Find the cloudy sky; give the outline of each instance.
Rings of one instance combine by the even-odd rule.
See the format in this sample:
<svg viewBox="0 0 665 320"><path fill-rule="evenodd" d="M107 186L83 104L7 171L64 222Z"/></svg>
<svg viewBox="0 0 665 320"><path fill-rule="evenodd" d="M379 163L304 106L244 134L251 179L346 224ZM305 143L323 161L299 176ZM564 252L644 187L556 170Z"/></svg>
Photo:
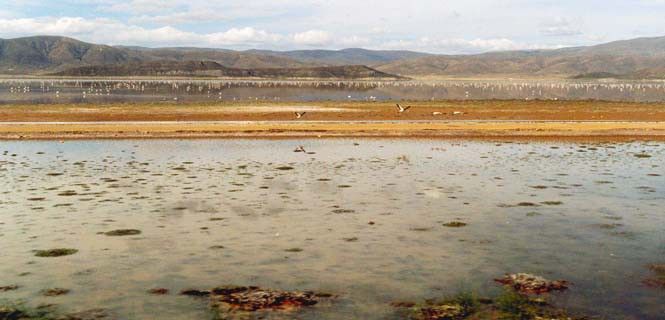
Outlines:
<svg viewBox="0 0 665 320"><path fill-rule="evenodd" d="M97 43L150 46L191 46L238 49L254 48L283 50L300 49L361 47L375 49L403 49L450 54L519 49L546 48L592 44L636 37L665 35L665 0L465 0L461 1L439 0L117 0L0 0L0 39L34 35L62 35Z"/></svg>

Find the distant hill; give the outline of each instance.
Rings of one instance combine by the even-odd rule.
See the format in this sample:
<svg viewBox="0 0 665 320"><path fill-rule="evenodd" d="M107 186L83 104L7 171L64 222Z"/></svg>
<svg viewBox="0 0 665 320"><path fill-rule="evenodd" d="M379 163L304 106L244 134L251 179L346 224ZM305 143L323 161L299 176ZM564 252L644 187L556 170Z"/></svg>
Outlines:
<svg viewBox="0 0 665 320"><path fill-rule="evenodd" d="M288 58L275 55L263 54L259 54L248 52L243 52L221 49L193 48L148 48L134 47L125 49L137 56L141 56L143 61L159 61L164 60L187 61L194 61L199 60L214 61L227 67L236 68L295 68L313 66L311 63L303 62Z"/></svg>
<svg viewBox="0 0 665 320"><path fill-rule="evenodd" d="M21 73L32 73L62 67L91 64L125 63L136 59L127 51L109 46L91 44L68 38L62 37L41 36L6 40L0 38L0 73L16 74Z"/></svg>
<svg viewBox="0 0 665 320"><path fill-rule="evenodd" d="M56 76L81 77L123 77L146 76L157 77L168 76L191 77L230 77L253 78L306 78L329 79L398 79L399 77L378 71L365 66L342 66L295 68L257 68L247 69L226 67L216 62L210 61L173 61L167 60L163 61L135 62L124 64L86 66L73 68L50 74Z"/></svg>
<svg viewBox="0 0 665 320"><path fill-rule="evenodd" d="M629 73L625 74L616 74L600 72L594 73L589 73L577 75L571 78L576 79L617 79L640 80L660 80L665 79L665 67L658 67L654 68L644 69Z"/></svg>
<svg viewBox="0 0 665 320"><path fill-rule="evenodd" d="M205 48L152 48L97 45L65 37L39 36L4 40L0 39L0 74L53 74L61 71L84 72L71 70L79 67L94 66L91 70L108 73L112 70L122 71L122 67L113 69L109 65L128 65L155 62L180 70L184 68L176 64L168 65L164 61L179 62L204 61L213 62L230 69L291 69L290 73L322 74L326 72L338 73L340 69L319 69L315 71L311 68L351 65L357 66L353 70L347 69L343 72L362 73L357 65L366 65L377 70L363 70L368 73L379 71L392 75L401 75L409 77L435 76L440 77L519 77L600 78L612 76L634 79L663 79L665 67L665 37L626 40L586 47L575 47L551 50L493 52L473 55L434 55L409 51L378 51L362 49L277 51L257 50L239 51ZM195 73L204 72L196 69Z"/></svg>
<svg viewBox="0 0 665 320"><path fill-rule="evenodd" d="M7 40L0 39L0 74L31 74L50 73L80 66L120 64L136 62L170 60L177 61L204 60L211 60L232 68L282 68L286 67L295 68L313 65L282 57L248 53L219 49L173 48L156 49L136 47L109 46L92 44L65 37L45 36L19 38Z"/></svg>
<svg viewBox="0 0 665 320"><path fill-rule="evenodd" d="M665 67L665 37L658 38L645 38L614 42L595 46L568 48L553 50L519 51L498 52L473 55L466 55L451 56L441 55L402 60L373 66L379 70L395 74L414 76L466 76L471 77L494 76L519 76L570 77L581 74L608 73L622 75L634 73L639 70L646 70Z"/></svg>
<svg viewBox="0 0 665 320"><path fill-rule="evenodd" d="M352 64L374 65L387 63L400 60L431 56L430 54L410 51L385 51L369 50L357 48L351 48L340 50L308 50L286 51L250 50L245 52L262 54L274 56L279 56L301 61L320 64L333 65L347 65Z"/></svg>

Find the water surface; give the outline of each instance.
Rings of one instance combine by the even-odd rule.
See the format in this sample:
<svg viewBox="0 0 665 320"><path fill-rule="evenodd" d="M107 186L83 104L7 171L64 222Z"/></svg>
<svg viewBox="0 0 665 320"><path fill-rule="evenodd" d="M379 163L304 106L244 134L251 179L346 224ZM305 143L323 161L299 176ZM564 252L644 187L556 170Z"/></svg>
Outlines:
<svg viewBox="0 0 665 320"><path fill-rule="evenodd" d="M663 290L645 287L641 282L651 275L645 265L665 262L665 212L664 145L657 143L512 143L423 140L307 139L303 140L163 140L141 141L3 142L0 148L0 285L19 284L19 290L0 293L0 299L27 300L30 304L55 303L65 310L108 308L122 319L210 319L205 301L176 295L184 288L209 288L224 284L251 285L288 290L313 290L339 294L338 299L289 317L304 319L397 319L391 301L420 301L469 289L491 297L501 289L491 280L506 273L527 272L574 283L571 289L554 297L556 304L576 312L616 319L663 319ZM78 254L56 258L37 258L31 250L60 247L77 248ZM100 233L123 228L141 229L142 235L111 238ZM54 286L73 290L66 296L46 298L38 292ZM150 296L145 290L162 286L174 292L166 296ZM469 225L460 229L443 227L449 221L463 221ZM310 154L292 152L301 144ZM286 252L295 247L301 252Z"/></svg>

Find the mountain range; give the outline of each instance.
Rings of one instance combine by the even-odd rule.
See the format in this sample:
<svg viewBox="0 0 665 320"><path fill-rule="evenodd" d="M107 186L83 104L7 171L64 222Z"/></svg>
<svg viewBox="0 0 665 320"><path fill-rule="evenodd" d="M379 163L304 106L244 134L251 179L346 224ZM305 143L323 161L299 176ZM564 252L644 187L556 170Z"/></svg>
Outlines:
<svg viewBox="0 0 665 320"><path fill-rule="evenodd" d="M371 74L380 76L393 74L408 77L529 77L554 78L583 77L654 78L665 78L665 37L645 38L612 42L594 46L566 48L551 50L507 51L468 55L437 55L411 51L384 51L360 49L279 51L259 50L236 51L232 50L203 48L153 48L99 45L59 36L36 36L13 39L0 39L0 74L17 75L71 74L85 71L112 73L116 71L127 70L132 66L159 66L158 70L148 71L154 73L169 74L169 68L183 70L183 66L200 65L213 66L218 74L227 73L234 74L252 72L266 76L279 76L283 74L302 75L316 75L320 73L330 76L352 77ZM346 68L320 69L353 65ZM280 71L266 69L286 69ZM95 67L86 69L81 67Z"/></svg>

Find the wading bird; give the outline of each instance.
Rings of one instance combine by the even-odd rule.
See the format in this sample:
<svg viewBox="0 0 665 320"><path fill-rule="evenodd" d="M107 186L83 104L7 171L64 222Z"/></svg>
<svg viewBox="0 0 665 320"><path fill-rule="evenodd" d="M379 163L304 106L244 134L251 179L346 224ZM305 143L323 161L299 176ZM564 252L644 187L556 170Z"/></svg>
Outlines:
<svg viewBox="0 0 665 320"><path fill-rule="evenodd" d="M396 104L396 105L398 109L399 113L402 113L406 111L411 108L410 106L404 107L399 104Z"/></svg>

